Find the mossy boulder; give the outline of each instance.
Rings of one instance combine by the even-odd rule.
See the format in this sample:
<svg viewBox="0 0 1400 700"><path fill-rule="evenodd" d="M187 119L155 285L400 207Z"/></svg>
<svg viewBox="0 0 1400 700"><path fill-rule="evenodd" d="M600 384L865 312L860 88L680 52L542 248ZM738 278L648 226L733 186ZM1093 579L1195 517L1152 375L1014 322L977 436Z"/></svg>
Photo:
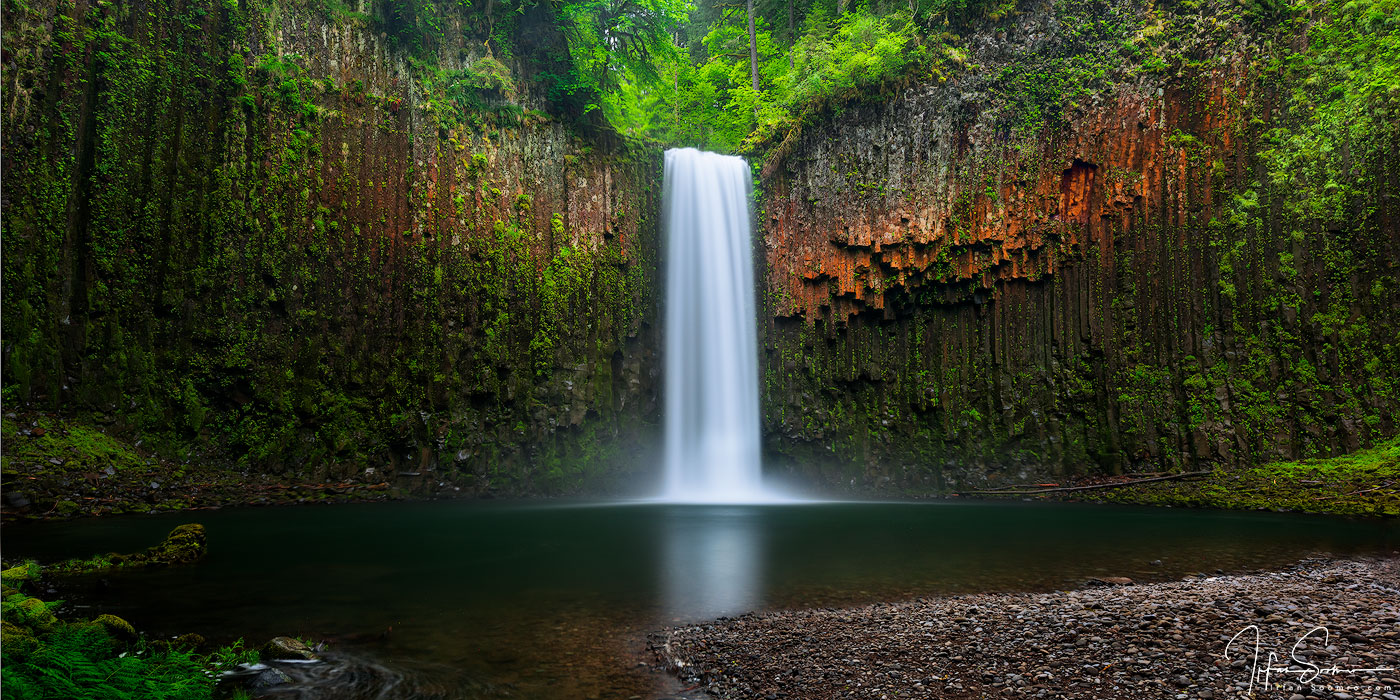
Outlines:
<svg viewBox="0 0 1400 700"><path fill-rule="evenodd" d="M162 543L148 550L144 555L146 559L146 566L167 566L194 563L203 557L207 551L207 542L205 528L200 524L192 523L179 526L172 531Z"/></svg>
<svg viewBox="0 0 1400 700"><path fill-rule="evenodd" d="M26 655L34 650L38 643L31 631L7 621L0 621L0 643L7 653L18 656Z"/></svg>
<svg viewBox="0 0 1400 700"><path fill-rule="evenodd" d="M93 619L93 622L103 627L110 636L116 639L127 642L133 642L137 640L139 635L131 624L122 618L109 614L103 614Z"/></svg>
<svg viewBox="0 0 1400 700"><path fill-rule="evenodd" d="M89 559L72 559L47 567L50 572L61 574L87 574L116 569L156 568L195 563L207 553L206 531L201 524L192 523L178 526L159 544L141 553L97 555Z"/></svg>
<svg viewBox="0 0 1400 700"><path fill-rule="evenodd" d="M308 646L303 642L294 638L283 636L273 638L259 650L261 657L266 660L289 659L316 660L320 657Z"/></svg>
<svg viewBox="0 0 1400 700"><path fill-rule="evenodd" d="M50 606L40 599L25 596L21 594L15 594L4 601L3 609L6 619L15 625L30 630L35 633L42 633L50 630L59 623Z"/></svg>
<svg viewBox="0 0 1400 700"><path fill-rule="evenodd" d="M4 644L10 644L15 640L24 637L29 637L33 635L27 630L14 624L7 620L0 621L0 641Z"/></svg>
<svg viewBox="0 0 1400 700"><path fill-rule="evenodd" d="M0 571L0 581L7 587L14 587L24 582L31 581L37 579L40 573L40 567L31 560L22 564Z"/></svg>

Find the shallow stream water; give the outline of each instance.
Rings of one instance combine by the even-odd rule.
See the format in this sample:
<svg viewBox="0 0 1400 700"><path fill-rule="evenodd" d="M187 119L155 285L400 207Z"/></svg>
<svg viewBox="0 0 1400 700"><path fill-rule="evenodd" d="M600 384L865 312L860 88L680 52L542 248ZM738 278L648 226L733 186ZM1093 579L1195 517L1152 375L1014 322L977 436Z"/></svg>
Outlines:
<svg viewBox="0 0 1400 700"><path fill-rule="evenodd" d="M340 666L336 674L306 672L307 687L285 689L288 697L565 698L649 697L675 689L668 677L644 666L646 632L679 623L778 607L840 606L937 594L1008 590L1053 590L1080 586L1090 577L1125 576L1142 581L1173 579L1199 572L1241 571L1280 566L1314 553L1355 554L1400 549L1400 523L1293 515L1031 503L843 503L725 506L645 504L523 504L452 501L244 509L5 526L3 544L7 558L32 557L45 561L110 551L138 551L155 543L177 524L200 521L208 530L209 554L199 565L168 570L111 574L64 591L71 604L120 615L153 635L197 632L222 643L239 636L256 643L281 634L329 640Z"/></svg>

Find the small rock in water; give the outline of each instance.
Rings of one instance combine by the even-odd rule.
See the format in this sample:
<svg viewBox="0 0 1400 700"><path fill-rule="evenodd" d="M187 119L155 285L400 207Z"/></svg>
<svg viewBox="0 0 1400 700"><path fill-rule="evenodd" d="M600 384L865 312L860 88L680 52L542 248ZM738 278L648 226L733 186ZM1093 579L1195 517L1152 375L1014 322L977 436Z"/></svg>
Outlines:
<svg viewBox="0 0 1400 700"><path fill-rule="evenodd" d="M302 642L291 637L279 636L269 641L261 650L261 656L265 659L291 659L316 660L320 658L312 649Z"/></svg>
<svg viewBox="0 0 1400 700"><path fill-rule="evenodd" d="M255 690L262 690L288 683L292 680L287 674L276 668L269 667L262 670L254 677L249 682L249 687Z"/></svg>
<svg viewBox="0 0 1400 700"><path fill-rule="evenodd" d="M1097 577L1089 579L1089 583L1095 585L1130 585L1133 583L1132 579L1125 577Z"/></svg>

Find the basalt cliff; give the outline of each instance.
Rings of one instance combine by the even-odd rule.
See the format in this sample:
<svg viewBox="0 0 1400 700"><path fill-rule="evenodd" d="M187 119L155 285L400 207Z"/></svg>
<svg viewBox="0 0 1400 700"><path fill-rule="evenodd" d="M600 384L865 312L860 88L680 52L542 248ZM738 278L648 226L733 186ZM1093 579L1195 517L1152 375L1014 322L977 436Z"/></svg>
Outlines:
<svg viewBox="0 0 1400 700"><path fill-rule="evenodd" d="M760 262L766 270L762 352L766 447L771 466L849 486L918 492L1092 474L1195 469L1342 453L1395 433L1400 242L1400 145L1395 128L1317 135L1318 129L1343 129L1318 117L1339 91L1307 63L1331 17L1300 21L1284 39L1259 33L1233 9L1088 3L1076 9L1046 3L980 32L962 70L941 80L890 87L885 96L822 112L772 150L763 164ZM1051 91L1075 93L1052 113L1036 100Z"/></svg>
<svg viewBox="0 0 1400 700"><path fill-rule="evenodd" d="M287 3L250 0L43 0L4 7L4 371L6 404L61 412L169 455L301 479L382 481L419 493L561 492L583 488L638 462L652 441L657 388L659 148L626 144L603 128L567 118L540 84L566 49L560 31L536 15L478 12L441 2L431 17L405 17L406 3ZM497 59L509 39L514 58Z"/></svg>
<svg viewBox="0 0 1400 700"><path fill-rule="evenodd" d="M656 473L663 311L659 219L661 145L621 138L556 89L569 46L547 4L522 12L445 3L228 0L38 0L4 5L3 378L8 440L34 412L57 412L176 460L208 462L290 479L385 481L409 494L600 494ZM755 147L760 363L766 469L852 491L920 493L1088 475L1199 469L1341 453L1395 434L1400 360L1400 132L1395 84L1369 67L1394 37L1393 18L1376 3L1178 2L1023 0L925 29L940 52L912 73L807 109L796 126Z"/></svg>

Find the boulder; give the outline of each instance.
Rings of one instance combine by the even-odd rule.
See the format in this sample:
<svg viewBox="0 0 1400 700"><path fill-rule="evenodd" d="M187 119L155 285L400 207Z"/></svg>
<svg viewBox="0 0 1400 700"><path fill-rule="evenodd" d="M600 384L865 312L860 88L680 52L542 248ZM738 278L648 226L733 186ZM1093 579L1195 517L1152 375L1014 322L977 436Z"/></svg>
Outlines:
<svg viewBox="0 0 1400 700"><path fill-rule="evenodd" d="M111 637L126 642L133 642L137 640L139 635L131 624L122 618L109 614L103 614L93 619L94 623L102 626Z"/></svg>
<svg viewBox="0 0 1400 700"><path fill-rule="evenodd" d="M300 640L284 636L280 636L272 639L263 646L260 651L262 658L266 660L287 659L318 660L319 656L308 646Z"/></svg>

